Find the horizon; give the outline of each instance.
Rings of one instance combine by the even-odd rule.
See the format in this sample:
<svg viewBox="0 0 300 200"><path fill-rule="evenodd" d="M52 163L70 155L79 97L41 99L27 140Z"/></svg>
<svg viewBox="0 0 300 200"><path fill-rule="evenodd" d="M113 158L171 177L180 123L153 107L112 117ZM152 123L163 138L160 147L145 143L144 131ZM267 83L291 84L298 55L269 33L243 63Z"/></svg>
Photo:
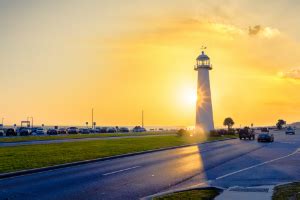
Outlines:
<svg viewBox="0 0 300 200"><path fill-rule="evenodd" d="M278 119L285 119L288 124L300 121L298 114L300 110L300 96L297 92L300 84L300 76L299 19L297 13L300 7L300 3L288 1L273 2L270 9L270 2L252 1L226 1L220 0L212 2L205 0L200 2L192 0L184 1L133 1L129 4L125 1L67 1L53 2L48 0L41 2L32 0L24 2L0 2L0 23L3 30L0 34L0 87L2 98L0 105L0 119L4 117L4 124L18 124L30 116L34 116L34 124L84 125L86 121L91 122L90 109L95 108L94 121L99 125L105 124L134 126L141 124L141 111L145 110L145 126L194 126L195 122L197 74L193 69L196 58L201 52L201 45L208 47L205 51L210 58L213 66L210 76L214 120L216 127L223 127L223 120L227 117L232 117L237 127L254 123L254 126L275 125ZM290 11L282 15L282 8Z"/></svg>

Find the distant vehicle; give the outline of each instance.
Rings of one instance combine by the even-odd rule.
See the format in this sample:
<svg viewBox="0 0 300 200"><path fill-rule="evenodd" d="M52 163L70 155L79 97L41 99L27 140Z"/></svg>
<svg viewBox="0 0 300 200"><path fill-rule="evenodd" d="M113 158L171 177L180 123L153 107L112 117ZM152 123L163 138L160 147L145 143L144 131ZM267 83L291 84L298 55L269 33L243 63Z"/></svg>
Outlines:
<svg viewBox="0 0 300 200"><path fill-rule="evenodd" d="M17 136L17 132L12 128L8 128L7 130L6 128L6 136Z"/></svg>
<svg viewBox="0 0 300 200"><path fill-rule="evenodd" d="M77 127L70 127L67 129L67 133L70 134L78 134L79 131Z"/></svg>
<svg viewBox="0 0 300 200"><path fill-rule="evenodd" d="M250 129L249 127L245 127L245 128L239 130L239 136L240 140L244 139L253 140L255 139L255 135L254 130Z"/></svg>
<svg viewBox="0 0 300 200"><path fill-rule="evenodd" d="M0 136L4 136L5 135L5 131L4 130L0 130Z"/></svg>
<svg viewBox="0 0 300 200"><path fill-rule="evenodd" d="M107 133L116 133L117 132L116 128L112 127L108 127L106 130Z"/></svg>
<svg viewBox="0 0 300 200"><path fill-rule="evenodd" d="M134 132L145 132L146 130L146 129L140 126L136 126L131 130Z"/></svg>
<svg viewBox="0 0 300 200"><path fill-rule="evenodd" d="M48 129L47 132L48 135L57 135L58 133L56 129Z"/></svg>
<svg viewBox="0 0 300 200"><path fill-rule="evenodd" d="M269 133L269 128L261 128L261 132L268 133Z"/></svg>
<svg viewBox="0 0 300 200"><path fill-rule="evenodd" d="M90 132L88 128L81 128L80 130L79 128L79 133L84 134L89 134Z"/></svg>
<svg viewBox="0 0 300 200"><path fill-rule="evenodd" d="M88 129L90 133L97 133L97 130L92 128L90 128Z"/></svg>
<svg viewBox="0 0 300 200"><path fill-rule="evenodd" d="M28 128L23 128L19 129L19 135L22 136L26 136L31 135L31 130Z"/></svg>
<svg viewBox="0 0 300 200"><path fill-rule="evenodd" d="M59 128L57 132L59 133L57 134L67 134L67 130L64 128Z"/></svg>
<svg viewBox="0 0 300 200"><path fill-rule="evenodd" d="M274 138L273 134L265 133L260 133L258 136L257 141L260 142L274 142Z"/></svg>
<svg viewBox="0 0 300 200"><path fill-rule="evenodd" d="M34 135L44 135L45 134L45 130L43 128L37 127L39 128L35 128L31 129L31 134Z"/></svg>
<svg viewBox="0 0 300 200"><path fill-rule="evenodd" d="M121 127L119 128L119 132L125 133L123 132L129 132L129 129L126 127Z"/></svg>
<svg viewBox="0 0 300 200"><path fill-rule="evenodd" d="M285 131L285 134L290 134L295 135L295 129L294 129L291 127L287 127Z"/></svg>

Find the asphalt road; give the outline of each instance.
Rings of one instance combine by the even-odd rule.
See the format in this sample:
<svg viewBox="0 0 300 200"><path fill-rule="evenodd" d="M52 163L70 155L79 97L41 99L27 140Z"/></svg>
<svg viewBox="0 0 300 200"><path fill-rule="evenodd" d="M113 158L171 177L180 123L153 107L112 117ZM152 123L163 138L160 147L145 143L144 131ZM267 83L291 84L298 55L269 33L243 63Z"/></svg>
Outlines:
<svg viewBox="0 0 300 200"><path fill-rule="evenodd" d="M173 188L191 186L197 184L210 184L223 187L228 187L236 185L247 186L273 184L289 181L300 180L300 154L298 150L300 147L300 130L298 130L297 135L285 135L281 132L274 133L276 142L268 144L251 141L229 140L158 152L93 163L45 172L0 180L0 199L52 199L136 199Z"/></svg>

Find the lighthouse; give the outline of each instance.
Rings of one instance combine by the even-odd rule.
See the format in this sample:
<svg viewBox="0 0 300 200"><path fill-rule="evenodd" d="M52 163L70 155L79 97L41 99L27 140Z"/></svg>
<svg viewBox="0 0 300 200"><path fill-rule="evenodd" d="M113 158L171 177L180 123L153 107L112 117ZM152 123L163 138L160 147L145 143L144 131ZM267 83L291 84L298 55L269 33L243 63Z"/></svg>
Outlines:
<svg viewBox="0 0 300 200"><path fill-rule="evenodd" d="M196 65L194 66L194 70L198 72L197 93L196 114L196 121L195 128L197 132L207 133L212 130L214 130L213 112L212 108L211 95L210 84L209 71L212 70L212 66L210 63L210 59L202 50L202 53L197 57L196 61Z"/></svg>

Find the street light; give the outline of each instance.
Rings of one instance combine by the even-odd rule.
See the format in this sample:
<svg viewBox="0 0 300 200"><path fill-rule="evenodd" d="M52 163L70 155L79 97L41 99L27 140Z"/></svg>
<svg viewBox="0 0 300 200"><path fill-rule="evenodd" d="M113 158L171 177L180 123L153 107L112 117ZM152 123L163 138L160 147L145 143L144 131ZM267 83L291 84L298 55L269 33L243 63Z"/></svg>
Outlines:
<svg viewBox="0 0 300 200"><path fill-rule="evenodd" d="M31 126L33 129L33 117L29 117L27 117L27 121L29 121L30 118L31 118Z"/></svg>

